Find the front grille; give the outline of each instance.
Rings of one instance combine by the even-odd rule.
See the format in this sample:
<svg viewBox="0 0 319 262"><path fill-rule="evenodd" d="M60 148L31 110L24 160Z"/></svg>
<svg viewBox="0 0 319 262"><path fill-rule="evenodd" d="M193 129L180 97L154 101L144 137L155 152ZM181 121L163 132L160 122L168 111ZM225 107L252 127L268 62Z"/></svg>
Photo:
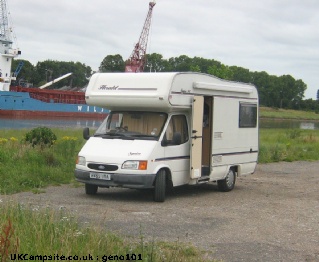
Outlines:
<svg viewBox="0 0 319 262"><path fill-rule="evenodd" d="M93 163L95 164L91 163L87 166L91 169L102 171L114 171L118 170L118 166L116 165L99 164Z"/></svg>

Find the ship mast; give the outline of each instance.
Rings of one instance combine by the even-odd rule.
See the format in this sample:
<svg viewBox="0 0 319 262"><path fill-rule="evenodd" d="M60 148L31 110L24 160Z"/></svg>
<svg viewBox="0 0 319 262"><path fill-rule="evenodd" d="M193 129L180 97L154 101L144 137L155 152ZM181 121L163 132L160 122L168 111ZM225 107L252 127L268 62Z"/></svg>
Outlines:
<svg viewBox="0 0 319 262"><path fill-rule="evenodd" d="M11 80L15 80L11 75L11 66L13 58L21 54L21 52L17 49L13 49L12 44L13 44L12 37L12 28L10 28L8 21L8 13L7 9L6 0L0 0L0 91L9 91Z"/></svg>
<svg viewBox="0 0 319 262"><path fill-rule="evenodd" d="M12 43L11 36L9 29L8 21L8 17L6 5L6 1L5 0L1 0L0 3L0 23L1 21L0 28L0 36L2 41L7 41Z"/></svg>
<svg viewBox="0 0 319 262"><path fill-rule="evenodd" d="M154 2L149 2L149 8L147 16L138 42L135 46L128 60L126 61L125 72L143 72L146 61L146 51L148 38L152 15L152 10L156 3L153 1Z"/></svg>

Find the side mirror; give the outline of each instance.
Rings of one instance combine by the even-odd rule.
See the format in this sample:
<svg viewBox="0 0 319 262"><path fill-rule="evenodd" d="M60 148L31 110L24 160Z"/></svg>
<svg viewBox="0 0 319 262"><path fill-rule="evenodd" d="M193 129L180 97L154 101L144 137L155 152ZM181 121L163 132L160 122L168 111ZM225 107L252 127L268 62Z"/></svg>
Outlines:
<svg viewBox="0 0 319 262"><path fill-rule="evenodd" d="M83 137L86 141L87 140L90 138L90 132L88 127L85 127L83 130Z"/></svg>
<svg viewBox="0 0 319 262"><path fill-rule="evenodd" d="M176 145L180 145L181 143L181 133L179 132L175 132L173 135L173 144Z"/></svg>

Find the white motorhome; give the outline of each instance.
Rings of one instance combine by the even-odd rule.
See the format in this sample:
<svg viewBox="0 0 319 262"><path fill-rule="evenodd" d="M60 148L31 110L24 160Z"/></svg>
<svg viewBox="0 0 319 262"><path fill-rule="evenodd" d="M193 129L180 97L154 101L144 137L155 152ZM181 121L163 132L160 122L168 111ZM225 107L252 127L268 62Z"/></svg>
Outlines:
<svg viewBox="0 0 319 262"><path fill-rule="evenodd" d="M256 89L253 85L222 80L210 75L198 73L96 73L91 78L86 93L86 102L90 105L103 107L111 110L108 116L92 137L87 128L83 130L83 137L88 140L79 153L75 171L76 180L85 183L85 190L87 194L96 194L98 187L121 187L137 189L154 188L154 201L161 202L165 201L166 190L169 186L194 185L211 182L217 182L218 188L222 191L228 191L233 190L237 176L250 174L254 173L258 157L258 94Z"/></svg>

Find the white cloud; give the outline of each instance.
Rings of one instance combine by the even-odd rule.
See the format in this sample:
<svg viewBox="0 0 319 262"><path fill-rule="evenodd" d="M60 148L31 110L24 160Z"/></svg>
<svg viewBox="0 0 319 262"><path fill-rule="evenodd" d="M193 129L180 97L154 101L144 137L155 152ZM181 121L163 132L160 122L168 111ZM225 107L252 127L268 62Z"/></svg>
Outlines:
<svg viewBox="0 0 319 262"><path fill-rule="evenodd" d="M199 0L195 1L187 0L158 0L153 12L153 18L149 41L149 53L160 53L166 58L184 55L191 57L196 56L217 60L224 64L244 67L253 71L263 71L277 75L290 74L296 79L302 79L308 86L306 93L306 98L316 98L316 93L319 88L319 51L318 47L319 37L319 2L315 0L266 0L262 1L248 0L237 1L229 0L218 1L214 0ZM22 51L22 58L34 63L48 59L66 61L79 61L97 69L106 55L120 54L124 59L128 58L140 34L148 9L148 0L124 0L120 1L108 0L94 0L90 1L78 0L67 1L63 0L48 1L38 0L8 0L8 4L14 24L15 31Z"/></svg>

